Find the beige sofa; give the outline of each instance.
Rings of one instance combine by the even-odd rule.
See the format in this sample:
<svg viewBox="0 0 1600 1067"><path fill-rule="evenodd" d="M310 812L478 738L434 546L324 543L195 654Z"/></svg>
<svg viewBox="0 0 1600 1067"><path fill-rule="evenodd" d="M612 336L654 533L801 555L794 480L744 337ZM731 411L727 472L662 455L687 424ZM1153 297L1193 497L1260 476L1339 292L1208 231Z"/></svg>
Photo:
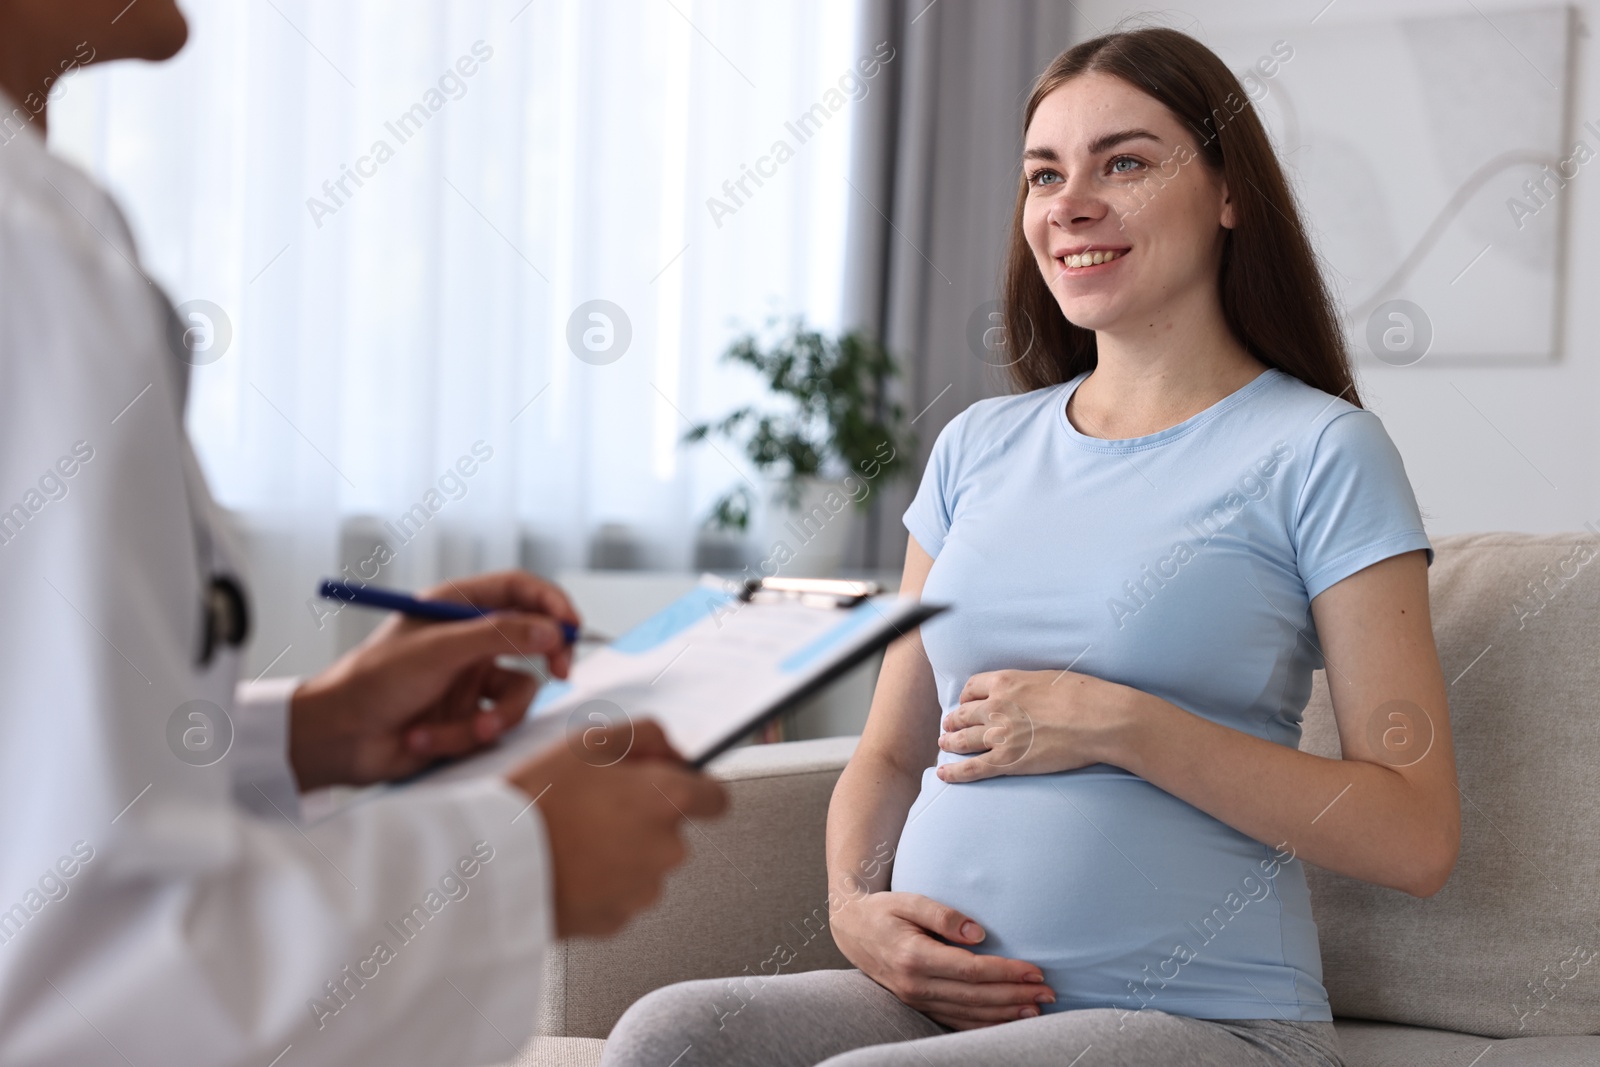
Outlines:
<svg viewBox="0 0 1600 1067"><path fill-rule="evenodd" d="M1419 899L1310 868L1327 986L1348 1067L1598 1067L1600 1060L1600 820L1600 536L1487 534L1438 538L1431 576L1433 620L1450 693L1464 814L1461 859L1447 887L1431 899ZM842 738L737 749L715 765L732 790L733 806L727 818L691 830L692 858L671 880L661 904L609 942L568 942L551 959L538 1032L516 1064L597 1065L605 1034L630 1003L653 988L682 979L758 974L781 942L797 953L790 970L846 966L826 930L823 823L831 789L855 742ZM1339 753L1326 688L1319 673L1302 747L1325 756Z"/></svg>

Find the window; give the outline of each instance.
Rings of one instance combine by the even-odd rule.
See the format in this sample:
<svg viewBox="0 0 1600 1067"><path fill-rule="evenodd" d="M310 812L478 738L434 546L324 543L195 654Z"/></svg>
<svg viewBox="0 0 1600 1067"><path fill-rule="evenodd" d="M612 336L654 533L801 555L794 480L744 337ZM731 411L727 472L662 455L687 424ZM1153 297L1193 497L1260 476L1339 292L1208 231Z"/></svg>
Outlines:
<svg viewBox="0 0 1600 1067"><path fill-rule="evenodd" d="M51 114L52 145L96 174L124 206L148 267L217 356L192 371L189 427L215 492L250 531L255 582L306 590L347 561L350 523L389 532L398 585L530 559L547 568L583 564L588 536L603 521L633 526L652 566L687 566L693 534L710 503L739 477L721 452L679 447L688 420L713 416L760 394L759 383L715 362L733 333L793 313L838 328L852 111L870 86L843 78L859 60L853 0L736 3L731 0L423 0L329 4L310 0L186 0L191 42L173 63L92 68L64 83Z"/></svg>

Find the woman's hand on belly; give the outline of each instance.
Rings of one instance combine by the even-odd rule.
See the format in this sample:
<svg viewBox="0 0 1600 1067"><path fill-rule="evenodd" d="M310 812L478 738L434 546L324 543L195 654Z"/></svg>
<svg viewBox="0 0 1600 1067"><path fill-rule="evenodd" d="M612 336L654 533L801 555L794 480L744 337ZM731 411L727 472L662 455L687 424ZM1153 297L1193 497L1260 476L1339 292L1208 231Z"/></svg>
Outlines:
<svg viewBox="0 0 1600 1067"><path fill-rule="evenodd" d="M939 748L947 752L976 755L971 759L943 764L936 769L941 781L966 782L1003 775L1043 774L1071 770L1105 761L1115 729L1123 722L1127 696L1138 692L1122 685L1076 672L1002 670L973 675L962 690L958 707L943 718Z"/></svg>
<svg viewBox="0 0 1600 1067"><path fill-rule="evenodd" d="M977 924L954 909L915 893L881 891L852 899L834 910L831 922L834 939L849 961L908 1005L951 1029L972 1029L1039 1015L1038 1005L1055 1002L1054 992L1043 982L1042 969L1025 961L983 955L940 941L938 936L960 944L979 944L986 934Z"/></svg>

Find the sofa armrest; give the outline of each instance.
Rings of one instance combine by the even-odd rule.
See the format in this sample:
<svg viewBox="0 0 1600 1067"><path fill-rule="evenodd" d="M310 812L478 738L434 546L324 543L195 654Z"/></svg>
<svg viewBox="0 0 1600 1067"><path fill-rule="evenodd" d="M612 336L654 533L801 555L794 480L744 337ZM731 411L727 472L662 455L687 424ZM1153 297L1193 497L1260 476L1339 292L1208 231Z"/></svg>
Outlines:
<svg viewBox="0 0 1600 1067"><path fill-rule="evenodd" d="M751 746L735 749L713 762L708 770L728 786L731 807L719 821L696 822L684 832L689 858L668 878L660 902L609 940L575 939L553 945L547 964L538 1031L541 1035L604 1038L627 1007L644 994L667 984L692 979L754 975L772 973L774 953L781 953L785 972L849 966L832 941L828 920L824 840L827 807L835 782L858 742L851 737Z"/></svg>

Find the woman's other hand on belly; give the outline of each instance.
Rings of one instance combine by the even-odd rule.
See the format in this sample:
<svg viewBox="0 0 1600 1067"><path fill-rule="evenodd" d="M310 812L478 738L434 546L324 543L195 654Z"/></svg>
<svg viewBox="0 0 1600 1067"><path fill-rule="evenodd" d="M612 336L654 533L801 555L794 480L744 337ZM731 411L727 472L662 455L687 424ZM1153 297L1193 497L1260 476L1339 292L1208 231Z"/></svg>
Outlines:
<svg viewBox="0 0 1600 1067"><path fill-rule="evenodd" d="M986 933L962 913L919 894L884 891L854 898L834 909L831 922L834 939L848 960L911 1007L946 1026L963 1031L1039 1015L1039 1005L1055 1002L1054 992L1043 982L1042 969L1025 961L978 954L959 945L981 943ZM957 944L945 944L939 937Z"/></svg>
<svg viewBox="0 0 1600 1067"><path fill-rule="evenodd" d="M1005 775L1043 774L1072 770L1108 760L1113 732L1123 722L1129 687L1071 671L1033 671L1003 670L972 675L961 692L958 707L943 718L939 749L956 754L972 754L974 758L942 764L936 769L940 779L954 784Z"/></svg>

